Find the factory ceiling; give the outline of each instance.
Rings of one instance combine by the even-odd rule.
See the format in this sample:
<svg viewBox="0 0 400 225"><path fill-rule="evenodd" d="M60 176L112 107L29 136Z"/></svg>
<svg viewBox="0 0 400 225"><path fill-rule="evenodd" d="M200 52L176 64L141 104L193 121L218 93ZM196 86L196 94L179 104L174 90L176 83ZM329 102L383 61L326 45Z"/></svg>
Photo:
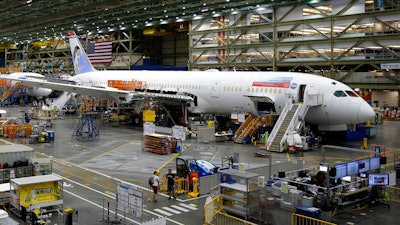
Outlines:
<svg viewBox="0 0 400 225"><path fill-rule="evenodd" d="M16 44L28 41L33 41L62 38L66 35L66 30L74 30L79 34L93 34L106 33L119 30L142 29L158 25L169 24L178 24L199 18L210 17L214 17L221 15L259 10L263 8L279 7L298 4L303 4L320 2L325 0L310 0L306 1L296 0L287 0L283 1L277 0L17 0L5 0L0 2L1 7L0 12L1 19L0 26L0 43L14 43Z"/></svg>

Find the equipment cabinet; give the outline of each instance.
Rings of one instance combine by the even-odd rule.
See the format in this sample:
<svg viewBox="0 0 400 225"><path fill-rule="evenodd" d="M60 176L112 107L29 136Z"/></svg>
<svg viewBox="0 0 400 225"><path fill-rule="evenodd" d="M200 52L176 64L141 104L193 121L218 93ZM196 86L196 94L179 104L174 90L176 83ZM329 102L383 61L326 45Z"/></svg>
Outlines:
<svg viewBox="0 0 400 225"><path fill-rule="evenodd" d="M11 211L22 218L25 218L26 214L31 211L35 209L41 209L45 208L50 209L54 209L56 210L62 208L63 200L62 195L63 189L62 183L63 179L59 177L51 174L49 175L44 175L27 177L11 179L10 182L11 189L10 196L10 201Z"/></svg>
<svg viewBox="0 0 400 225"><path fill-rule="evenodd" d="M246 219L246 220L253 219L258 219L259 215L259 209L260 191L258 185L257 187L259 175L254 173L247 172L234 169L230 169L226 170L222 170L219 172L220 178L220 188L223 201L223 207L226 212L237 215Z"/></svg>

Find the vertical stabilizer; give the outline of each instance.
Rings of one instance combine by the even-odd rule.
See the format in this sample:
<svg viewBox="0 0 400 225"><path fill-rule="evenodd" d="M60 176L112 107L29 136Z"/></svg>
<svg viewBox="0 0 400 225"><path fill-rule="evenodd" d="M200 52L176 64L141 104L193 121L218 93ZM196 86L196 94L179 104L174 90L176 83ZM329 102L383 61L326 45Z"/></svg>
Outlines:
<svg viewBox="0 0 400 225"><path fill-rule="evenodd" d="M79 39L76 35L74 31L68 31L69 41L71 51L73 66L74 64L75 75L83 73L96 71L96 70L92 65L89 60L89 59L84 50L81 44Z"/></svg>

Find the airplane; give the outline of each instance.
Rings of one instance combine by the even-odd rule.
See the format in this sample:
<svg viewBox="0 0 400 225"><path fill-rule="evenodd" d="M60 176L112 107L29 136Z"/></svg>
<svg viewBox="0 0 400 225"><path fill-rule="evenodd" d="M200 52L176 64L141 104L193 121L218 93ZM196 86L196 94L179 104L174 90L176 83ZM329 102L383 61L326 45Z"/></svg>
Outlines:
<svg viewBox="0 0 400 225"><path fill-rule="evenodd" d="M14 87L19 81L17 80L36 80L40 82L45 78L45 76L37 73L23 72L13 72L15 73L5 74L1 74L0 79L11 80L15 80L11 82L11 87ZM52 89L37 87L33 86L30 86L26 87L26 94L29 96L34 97L37 99L41 99L48 96L52 93Z"/></svg>
<svg viewBox="0 0 400 225"><path fill-rule="evenodd" d="M74 31L68 31L69 41L75 73L75 75L69 80L74 83L60 83L47 80L42 81L23 79L16 79L26 85L86 95L102 99L112 99L119 103L128 103L140 101L147 99L160 99L169 103L180 102L187 106L187 111L194 113L206 113L224 115L230 115L235 112L248 112L256 115L263 106L270 104L274 105L274 111L279 114L284 108L289 98L295 102L301 102L306 94L318 94L322 100L322 104L309 109L304 119L307 123L318 125L322 129L330 131L347 129L346 124L357 124L366 122L374 117L375 113L371 106L348 86L336 80L312 74L291 72L228 71L224 72L212 70L206 71L160 71L96 70L90 62L77 36ZM120 88L123 86L131 88L126 89Z"/></svg>

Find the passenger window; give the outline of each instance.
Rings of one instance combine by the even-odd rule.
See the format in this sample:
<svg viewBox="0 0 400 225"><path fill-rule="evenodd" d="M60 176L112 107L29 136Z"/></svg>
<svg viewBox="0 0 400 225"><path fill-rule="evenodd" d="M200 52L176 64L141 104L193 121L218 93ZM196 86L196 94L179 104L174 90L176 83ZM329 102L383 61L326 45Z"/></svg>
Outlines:
<svg viewBox="0 0 400 225"><path fill-rule="evenodd" d="M346 93L342 91L335 91L334 94L334 96L339 97L347 97Z"/></svg>

